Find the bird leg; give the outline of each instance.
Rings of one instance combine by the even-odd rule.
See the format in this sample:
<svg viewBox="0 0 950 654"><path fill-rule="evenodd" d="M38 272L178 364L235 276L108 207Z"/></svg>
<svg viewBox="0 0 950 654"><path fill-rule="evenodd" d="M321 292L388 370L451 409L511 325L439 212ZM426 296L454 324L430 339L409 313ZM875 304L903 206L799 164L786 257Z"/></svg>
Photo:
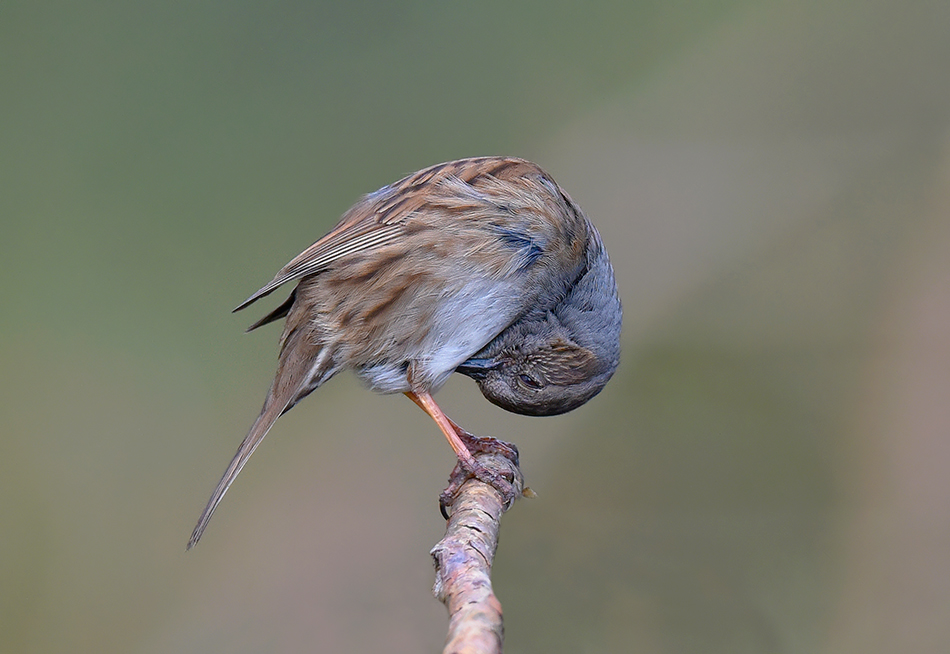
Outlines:
<svg viewBox="0 0 950 654"><path fill-rule="evenodd" d="M430 393L409 391L404 394L433 418L457 455L458 462L449 479L449 485L440 496L440 508L444 517L448 518L446 507L451 504L462 483L473 477L493 487L500 492L506 504L514 500L515 494L512 481L487 469L474 458L473 453L490 453L499 454L511 460L517 465L519 456L517 448L513 445L492 437L478 437L461 428L439 408Z"/></svg>

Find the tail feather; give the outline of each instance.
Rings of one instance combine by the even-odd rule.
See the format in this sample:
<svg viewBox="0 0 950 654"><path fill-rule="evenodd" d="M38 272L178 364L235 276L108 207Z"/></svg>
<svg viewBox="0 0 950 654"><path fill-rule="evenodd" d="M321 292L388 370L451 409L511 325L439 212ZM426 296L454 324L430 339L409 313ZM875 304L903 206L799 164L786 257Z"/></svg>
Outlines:
<svg viewBox="0 0 950 654"><path fill-rule="evenodd" d="M289 404L289 401L281 404L269 395L264 408L240 446L221 479L218 483L200 517L188 543L187 549L192 549L201 537L218 505L235 479L270 429Z"/></svg>
<svg viewBox="0 0 950 654"><path fill-rule="evenodd" d="M193 548L204 532L216 508L243 467L279 417L335 373L336 369L328 364L330 357L327 349L302 344L306 341L298 329L289 334L282 352L276 377L268 394L261 412L244 439L211 496L195 527L187 546L189 550ZM286 347L291 340L293 347Z"/></svg>

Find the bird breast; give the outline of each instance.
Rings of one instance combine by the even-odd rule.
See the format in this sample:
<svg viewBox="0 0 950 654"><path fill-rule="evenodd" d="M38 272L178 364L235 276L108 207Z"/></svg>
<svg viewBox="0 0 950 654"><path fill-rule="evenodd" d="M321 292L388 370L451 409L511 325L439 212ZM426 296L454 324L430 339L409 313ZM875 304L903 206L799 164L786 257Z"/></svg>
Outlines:
<svg viewBox="0 0 950 654"><path fill-rule="evenodd" d="M482 279L469 281L452 294L438 299L426 307L411 307L409 313L393 318L399 322L426 326L421 330L417 327L404 342L391 345L384 360L355 363L356 374L366 385L377 392L392 393L423 389L434 392L444 384L457 366L480 350L515 319L511 309L519 304L521 289L515 284ZM413 320L414 311L424 312L430 315L429 319ZM365 352L352 354L358 359L363 359L377 347L369 347Z"/></svg>

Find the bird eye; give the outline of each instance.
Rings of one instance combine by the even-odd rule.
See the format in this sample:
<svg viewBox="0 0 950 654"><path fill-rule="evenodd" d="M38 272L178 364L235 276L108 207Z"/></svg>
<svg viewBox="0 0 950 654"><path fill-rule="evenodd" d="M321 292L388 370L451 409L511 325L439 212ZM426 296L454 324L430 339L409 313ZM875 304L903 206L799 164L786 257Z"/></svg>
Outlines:
<svg viewBox="0 0 950 654"><path fill-rule="evenodd" d="M519 378L523 384L529 388L536 390L542 388L542 383L533 377L527 374L520 374Z"/></svg>

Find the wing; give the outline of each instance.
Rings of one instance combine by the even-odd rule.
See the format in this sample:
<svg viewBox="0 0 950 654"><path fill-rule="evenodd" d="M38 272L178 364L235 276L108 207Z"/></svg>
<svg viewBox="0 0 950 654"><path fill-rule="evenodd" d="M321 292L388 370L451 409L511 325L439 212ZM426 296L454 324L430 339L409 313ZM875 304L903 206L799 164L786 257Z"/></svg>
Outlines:
<svg viewBox="0 0 950 654"><path fill-rule="evenodd" d="M233 310L238 311L269 294L283 284L319 271L341 257L384 244L397 238L402 230L401 219L405 219L409 212L393 215L385 213L386 201L391 194L389 186L366 197L349 210L331 231L284 266L273 279Z"/></svg>
<svg viewBox="0 0 950 654"><path fill-rule="evenodd" d="M444 180L453 180L470 183L476 178L503 175L521 175L528 171L540 171L534 164L517 158L499 157L468 158L436 165L417 172L364 197L346 213L332 230L284 266L273 279L233 310L238 312L288 282L318 272L343 257L379 247L400 238L413 214L422 209L438 196L431 189ZM429 186L425 192L416 192L417 187Z"/></svg>

